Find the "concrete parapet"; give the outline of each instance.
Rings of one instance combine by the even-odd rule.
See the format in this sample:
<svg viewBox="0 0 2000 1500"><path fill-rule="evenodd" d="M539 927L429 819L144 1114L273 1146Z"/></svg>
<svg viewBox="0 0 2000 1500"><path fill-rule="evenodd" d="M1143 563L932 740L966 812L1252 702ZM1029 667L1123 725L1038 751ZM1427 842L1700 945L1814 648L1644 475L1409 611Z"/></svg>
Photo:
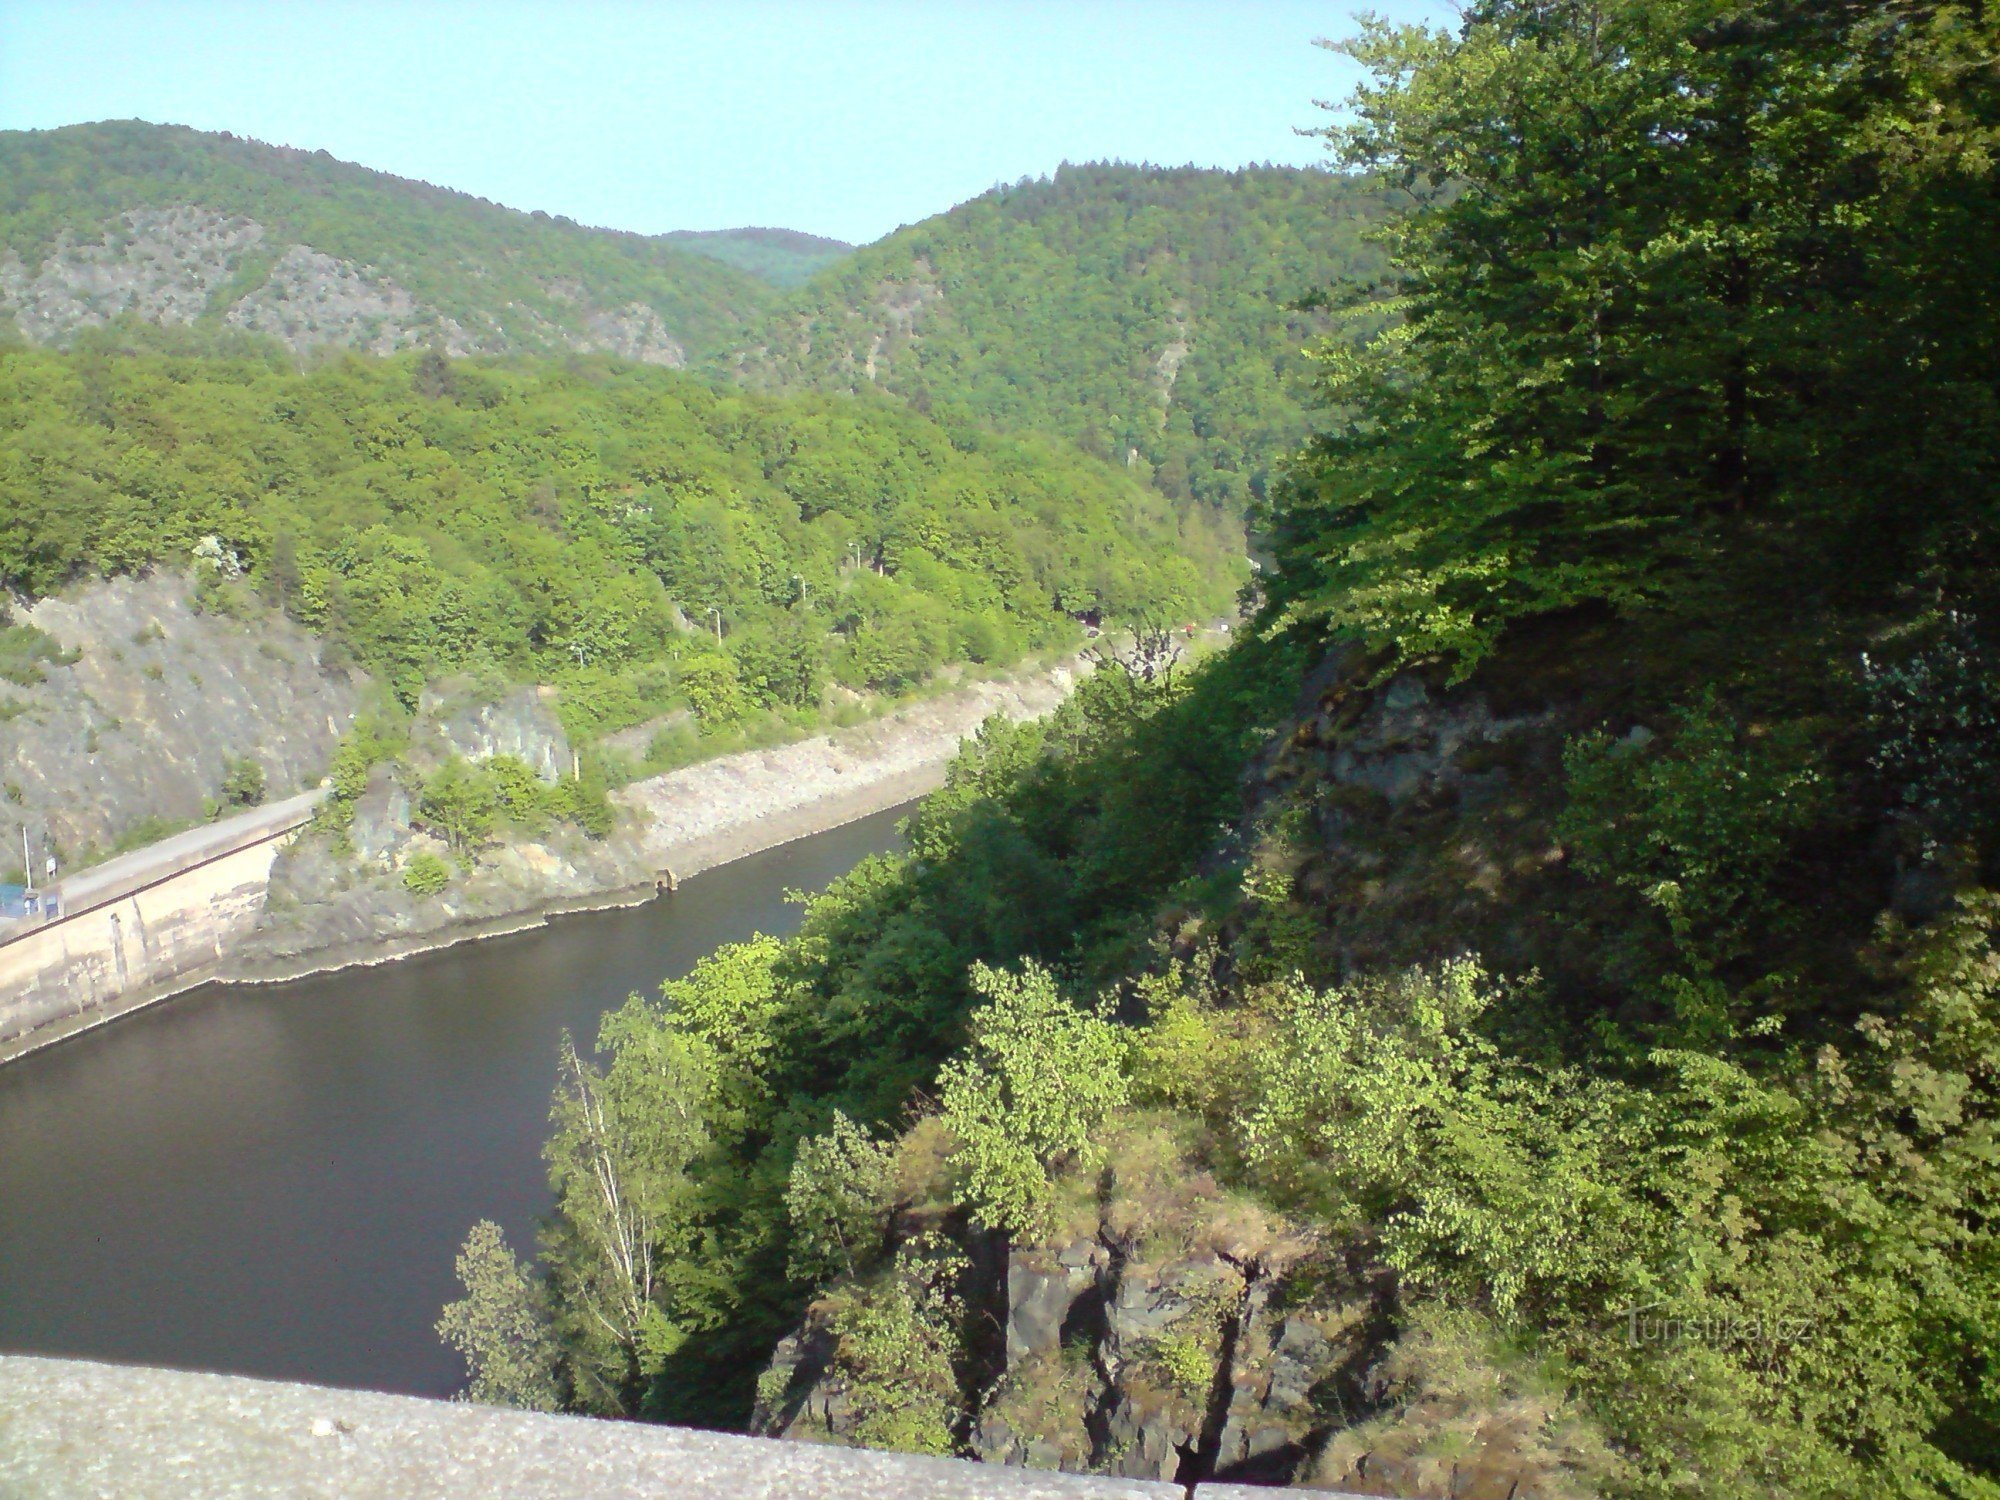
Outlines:
<svg viewBox="0 0 2000 1500"><path fill-rule="evenodd" d="M1185 1500L1182 1485L1078 1476L630 1423L532 1414L425 1399L84 1361L0 1356L0 1492L65 1500L195 1500L208 1496L363 1496L389 1500L490 1495L576 1500L673 1496L691 1500L926 1500Z"/></svg>

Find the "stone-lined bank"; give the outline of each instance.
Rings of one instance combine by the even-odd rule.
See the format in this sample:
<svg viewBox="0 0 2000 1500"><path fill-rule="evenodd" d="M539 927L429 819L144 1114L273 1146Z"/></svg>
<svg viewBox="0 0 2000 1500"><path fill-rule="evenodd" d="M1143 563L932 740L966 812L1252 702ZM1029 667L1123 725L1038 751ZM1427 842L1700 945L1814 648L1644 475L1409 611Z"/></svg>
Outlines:
<svg viewBox="0 0 2000 1500"><path fill-rule="evenodd" d="M536 927L553 915L639 904L701 871L907 803L938 787L960 744L996 713L1018 722L1048 714L1069 694L1084 667L1070 662L969 685L904 706L868 723L774 748L726 755L635 783L613 795L619 818L612 835L595 841L566 826L537 839L516 839L486 847L442 893L423 897L407 890L401 875L414 853L447 853L444 845L413 826L410 794L384 772L357 804L350 851L338 851L323 837L303 839L283 853L274 866L265 916L234 957L227 977L250 981L283 980ZM533 740L538 709L531 691L501 708ZM567 744L550 718L544 732L567 758Z"/></svg>
<svg viewBox="0 0 2000 1500"><path fill-rule="evenodd" d="M323 834L292 835L314 793L281 805L282 828L265 835L275 810L265 808L123 856L114 866L144 867L146 890L117 912L73 917L31 935L0 933L0 1063L210 980L262 982L393 960L454 944L532 929L561 914L639 904L706 869L899 806L937 787L960 743L993 714L1019 721L1049 713L1069 693L1083 665L1073 662L967 686L905 706L867 724L770 749L725 756L634 784L617 793L618 824L610 837L593 841L569 829L484 849L443 894L418 896L401 879L412 853L444 847L412 826L409 794L385 774L364 794L346 850ZM529 689L465 730L467 754L492 746L536 761L535 749L568 748L545 705ZM64 883L79 890L99 876L94 870Z"/></svg>

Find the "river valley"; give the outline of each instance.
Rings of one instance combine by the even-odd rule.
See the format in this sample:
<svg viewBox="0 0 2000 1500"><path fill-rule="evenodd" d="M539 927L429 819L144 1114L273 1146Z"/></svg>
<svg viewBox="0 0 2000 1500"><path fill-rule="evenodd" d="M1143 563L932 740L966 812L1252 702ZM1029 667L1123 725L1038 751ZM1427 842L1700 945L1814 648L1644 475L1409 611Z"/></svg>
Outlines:
<svg viewBox="0 0 2000 1500"><path fill-rule="evenodd" d="M528 933L276 986L208 986L0 1069L0 1351L68 1354L430 1395L454 1391L463 1373L432 1331L441 1305L454 1294L453 1255L466 1230L481 1216L497 1220L524 1254L548 1199L541 1154L560 1032L590 1041L604 1010L687 969L720 943L794 929L801 914L783 892L818 889L868 854L895 847L902 807L714 869L648 906L565 919Z"/></svg>

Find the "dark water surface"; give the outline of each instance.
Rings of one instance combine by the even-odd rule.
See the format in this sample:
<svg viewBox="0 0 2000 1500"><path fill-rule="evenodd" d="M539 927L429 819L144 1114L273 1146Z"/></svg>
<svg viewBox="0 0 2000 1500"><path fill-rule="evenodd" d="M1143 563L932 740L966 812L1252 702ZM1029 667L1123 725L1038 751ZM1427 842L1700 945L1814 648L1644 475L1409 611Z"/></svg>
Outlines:
<svg viewBox="0 0 2000 1500"><path fill-rule="evenodd" d="M894 847L900 809L708 872L647 907L567 918L539 931L280 986L209 986L0 1068L0 1351L69 1354L435 1395L457 1388L463 1372L432 1331L441 1306L455 1294L452 1260L466 1229L481 1216L496 1219L522 1253L549 1198L541 1158L558 1036L565 1027L587 1046L605 1009L686 970L719 943L794 929L801 913L782 899L786 888L818 889L869 853Z"/></svg>

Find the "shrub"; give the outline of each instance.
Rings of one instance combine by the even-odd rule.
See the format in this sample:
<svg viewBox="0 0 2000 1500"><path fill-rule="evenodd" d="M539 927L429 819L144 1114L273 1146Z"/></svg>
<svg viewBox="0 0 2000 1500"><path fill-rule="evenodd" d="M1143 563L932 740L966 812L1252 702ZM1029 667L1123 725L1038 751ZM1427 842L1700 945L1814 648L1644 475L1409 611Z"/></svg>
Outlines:
<svg viewBox="0 0 2000 1500"><path fill-rule="evenodd" d="M1952 611L1936 638L1898 662L1885 662L1863 654L1860 667L1869 705L1870 727L1877 741L1871 763L1890 780L1904 804L1939 830L1960 834L1991 822L2000 767L2000 674L1971 617Z"/></svg>
<svg viewBox="0 0 2000 1500"><path fill-rule="evenodd" d="M491 834L499 804L492 777L457 757L447 761L426 781L417 803L418 820L461 853L475 848Z"/></svg>
<svg viewBox="0 0 2000 1500"><path fill-rule="evenodd" d="M33 686L45 680L45 667L70 665L79 658L76 652L65 652L52 637L34 626L26 624L0 625L0 677L23 686Z"/></svg>
<svg viewBox="0 0 2000 1500"><path fill-rule="evenodd" d="M682 664L680 676L681 689L704 732L711 732L737 722L746 711L747 705L733 660L715 653L705 653L688 659Z"/></svg>
<svg viewBox="0 0 2000 1500"><path fill-rule="evenodd" d="M1772 734L1746 735L1712 696L1680 712L1664 745L1639 746L1598 732L1574 741L1565 756L1570 798L1556 830L1585 873L1634 890L1664 915L1681 955L1700 969L1709 969L1741 953L1752 930L1773 908L1771 880L1795 837L1813 823L1821 806L1824 780L1802 724Z"/></svg>
<svg viewBox="0 0 2000 1500"><path fill-rule="evenodd" d="M407 862L403 875L403 884L408 891L420 897L429 897L442 892L450 883L452 872L449 863L434 853L426 850L413 853Z"/></svg>
<svg viewBox="0 0 2000 1500"><path fill-rule="evenodd" d="M846 1379L856 1415L855 1436L863 1446L944 1456L954 1452L963 1415L954 1365L960 1350L963 1307L955 1286L967 1267L963 1257L947 1241L923 1234L904 1247L881 1283L852 1293L836 1315L836 1364Z"/></svg>
<svg viewBox="0 0 2000 1500"><path fill-rule="evenodd" d="M853 1272L882 1241L894 1189L892 1145L878 1140L837 1110L828 1131L801 1142L792 1166L785 1201L792 1228L790 1274L797 1280L817 1282Z"/></svg>
<svg viewBox="0 0 2000 1500"><path fill-rule="evenodd" d="M1018 1234L1033 1233L1044 1217L1050 1190L1049 1167L1062 1159L1088 1155L1093 1134L1110 1112L1126 1103L1125 1044L1103 1009L1081 1010L1061 995L1048 971L1030 962L1018 976L975 964L972 986L990 1002L971 1016L971 1044L941 1070L944 1122L959 1143L954 1159L965 1180L965 1198L985 1223Z"/></svg>
<svg viewBox="0 0 2000 1500"><path fill-rule="evenodd" d="M481 1220L469 1233L456 1261L456 1274L467 1295L446 1307L437 1326L438 1335L464 1357L470 1376L466 1397L475 1402L541 1411L557 1411L560 1400L555 1378L556 1346L550 1329L544 1289L513 1256L498 1225Z"/></svg>
<svg viewBox="0 0 2000 1500"><path fill-rule="evenodd" d="M224 808L245 808L259 805L266 796L266 778L262 767L254 758L244 757L230 761L221 785L221 803Z"/></svg>

